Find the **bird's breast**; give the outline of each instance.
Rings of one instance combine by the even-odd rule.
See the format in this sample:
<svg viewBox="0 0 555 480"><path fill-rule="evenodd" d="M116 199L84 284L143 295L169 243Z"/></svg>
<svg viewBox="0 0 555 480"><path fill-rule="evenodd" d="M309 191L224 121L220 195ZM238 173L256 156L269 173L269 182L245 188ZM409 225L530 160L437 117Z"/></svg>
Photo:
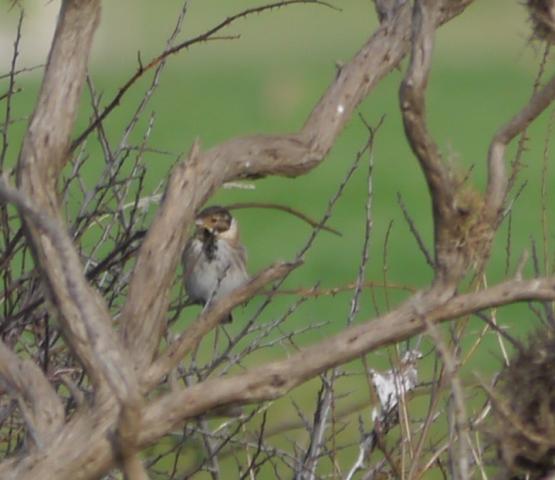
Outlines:
<svg viewBox="0 0 555 480"><path fill-rule="evenodd" d="M186 265L185 285L189 295L193 301L205 302L212 298L218 298L224 296L247 281L248 279L242 254L242 249L231 246L226 240L214 239L213 245L207 246L205 242L195 239L190 246L190 253L184 258Z"/></svg>

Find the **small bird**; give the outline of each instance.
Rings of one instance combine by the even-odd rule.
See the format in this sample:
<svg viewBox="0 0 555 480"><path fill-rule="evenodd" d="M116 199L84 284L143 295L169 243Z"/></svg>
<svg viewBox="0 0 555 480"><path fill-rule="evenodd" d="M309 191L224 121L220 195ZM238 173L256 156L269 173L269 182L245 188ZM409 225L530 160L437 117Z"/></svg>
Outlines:
<svg viewBox="0 0 555 480"><path fill-rule="evenodd" d="M249 281L249 276L246 270L246 252L244 246L240 243L238 223L226 208L219 206L211 206L201 211L195 218L196 231L189 240L182 256L185 288L191 302L208 306L212 302L218 300ZM232 318L230 313L222 322L230 322Z"/></svg>

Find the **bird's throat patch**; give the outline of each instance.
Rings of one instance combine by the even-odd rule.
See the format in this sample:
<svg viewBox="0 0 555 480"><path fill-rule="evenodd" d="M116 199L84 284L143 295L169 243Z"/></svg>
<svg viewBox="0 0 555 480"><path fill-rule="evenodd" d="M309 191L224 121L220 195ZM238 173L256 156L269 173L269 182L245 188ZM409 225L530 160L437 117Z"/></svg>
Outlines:
<svg viewBox="0 0 555 480"><path fill-rule="evenodd" d="M216 237L213 233L206 229L202 229L203 250L205 255L208 261L214 261L217 249Z"/></svg>

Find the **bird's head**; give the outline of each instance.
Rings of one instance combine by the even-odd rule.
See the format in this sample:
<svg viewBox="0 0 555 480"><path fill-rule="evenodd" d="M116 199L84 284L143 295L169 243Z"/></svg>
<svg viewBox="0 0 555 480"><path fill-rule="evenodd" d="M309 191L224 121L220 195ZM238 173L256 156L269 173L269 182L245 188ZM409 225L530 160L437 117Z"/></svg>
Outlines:
<svg viewBox="0 0 555 480"><path fill-rule="evenodd" d="M234 218L226 208L219 206L212 206L206 208L197 214L195 221L198 232L205 236L208 235L229 240L236 240L238 236L238 227L236 219Z"/></svg>

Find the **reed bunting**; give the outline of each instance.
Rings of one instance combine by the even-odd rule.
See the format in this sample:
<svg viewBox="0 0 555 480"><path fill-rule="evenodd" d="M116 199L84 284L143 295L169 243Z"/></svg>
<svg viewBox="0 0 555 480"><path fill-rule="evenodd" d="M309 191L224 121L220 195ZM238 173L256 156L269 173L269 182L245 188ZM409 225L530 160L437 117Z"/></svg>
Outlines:
<svg viewBox="0 0 555 480"><path fill-rule="evenodd" d="M201 211L195 219L196 231L189 240L182 256L185 288L191 302L208 306L212 302L224 297L232 291L244 284L250 279L246 269L246 250L240 242L238 225L237 221L226 208L218 206L211 206ZM230 322L232 318L230 313L222 322Z"/></svg>

